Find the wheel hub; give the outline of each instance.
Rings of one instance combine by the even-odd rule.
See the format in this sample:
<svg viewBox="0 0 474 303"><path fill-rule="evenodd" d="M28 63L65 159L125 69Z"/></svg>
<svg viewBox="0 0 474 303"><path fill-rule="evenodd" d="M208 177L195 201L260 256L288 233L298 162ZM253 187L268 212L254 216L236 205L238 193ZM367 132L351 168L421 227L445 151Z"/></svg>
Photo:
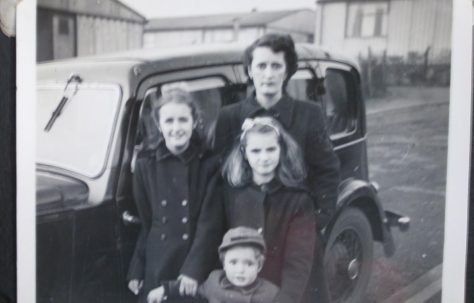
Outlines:
<svg viewBox="0 0 474 303"><path fill-rule="evenodd" d="M333 251L336 262L339 274L346 277L352 281L356 279L359 275L360 269L360 261L358 258L354 258L350 259L350 253L345 246L339 243L333 246Z"/></svg>
<svg viewBox="0 0 474 303"><path fill-rule="evenodd" d="M359 276L360 266L360 262L357 258L353 259L349 262L347 269L348 276L350 280L354 280Z"/></svg>

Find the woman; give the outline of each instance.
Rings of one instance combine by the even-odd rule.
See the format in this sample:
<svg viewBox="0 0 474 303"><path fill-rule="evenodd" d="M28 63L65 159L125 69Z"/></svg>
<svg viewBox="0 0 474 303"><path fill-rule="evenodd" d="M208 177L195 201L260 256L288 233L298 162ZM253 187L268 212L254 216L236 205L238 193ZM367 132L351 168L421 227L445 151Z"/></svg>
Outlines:
<svg viewBox="0 0 474 303"><path fill-rule="evenodd" d="M213 241L213 235L209 235L206 239L199 241L204 245L190 258L189 252L195 237L195 232L206 198L212 190L218 166L215 157L210 157L198 136L196 129L198 118L197 111L190 95L177 87L158 99L158 104L155 110L157 126L163 138L154 150L143 153L136 161L133 189L134 195L142 225L142 229L128 273L130 290L139 296L139 302L151 301L162 293L161 282L178 278L181 280L180 291L183 295L191 295L195 293L198 281L205 279L212 268L215 251L206 247L206 240ZM210 221L199 224L210 224Z"/></svg>
<svg viewBox="0 0 474 303"><path fill-rule="evenodd" d="M317 222L320 231L326 225L335 211L337 198L337 189L340 180L339 173L339 161L333 149L328 135L323 112L320 106L314 102L307 102L293 99L285 93L286 84L297 69L297 55L293 41L290 36L278 34L267 34L258 39L245 50L243 58L244 68L248 76L249 82L254 86L254 93L246 99L240 102L223 108L220 112L216 126L215 143L214 149L221 154L226 154L229 148L238 138L241 126L245 119L263 116L270 116L278 120L299 145L303 154L304 164L307 170L306 185L309 190L314 201L314 206L318 213ZM322 252L322 246L317 246L315 261L314 284L312 289L316 289L314 301L321 303L330 302L329 294L323 271Z"/></svg>

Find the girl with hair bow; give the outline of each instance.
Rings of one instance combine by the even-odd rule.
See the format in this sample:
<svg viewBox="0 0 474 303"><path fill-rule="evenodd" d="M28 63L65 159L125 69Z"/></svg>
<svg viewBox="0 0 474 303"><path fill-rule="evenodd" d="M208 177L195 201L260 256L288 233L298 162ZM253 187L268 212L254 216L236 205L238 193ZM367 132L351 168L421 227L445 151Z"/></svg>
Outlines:
<svg viewBox="0 0 474 303"><path fill-rule="evenodd" d="M301 185L305 176L305 171L300 150L297 144L275 119L268 117L260 117L253 119L246 119L243 124L239 140L230 153L223 166L223 177L227 181L222 190L222 200L227 228L246 226L259 230L263 235L268 247L267 258L260 273L261 277L270 281L281 288L273 302L290 303L297 303L301 301L310 276L317 236L316 231L313 203L309 194Z"/></svg>

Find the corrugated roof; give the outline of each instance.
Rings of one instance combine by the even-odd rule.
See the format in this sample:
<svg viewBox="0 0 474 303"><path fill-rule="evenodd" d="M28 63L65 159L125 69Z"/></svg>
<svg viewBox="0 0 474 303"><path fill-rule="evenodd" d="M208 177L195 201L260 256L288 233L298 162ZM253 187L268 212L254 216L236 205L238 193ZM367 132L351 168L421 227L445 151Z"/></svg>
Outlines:
<svg viewBox="0 0 474 303"><path fill-rule="evenodd" d="M340 2L355 3L360 2L358 3L371 2L379 2L383 1L387 2L391 2L393 0L316 0L316 3L319 4L333 3Z"/></svg>
<svg viewBox="0 0 474 303"><path fill-rule="evenodd" d="M55 0L38 0L36 5L40 8L43 8L66 12L70 13L81 14L92 16L97 16L143 23L145 24L146 18L135 10L123 3L117 0L103 0L99 1L95 0L83 0L79 1L75 0L65 0L61 1Z"/></svg>
<svg viewBox="0 0 474 303"><path fill-rule="evenodd" d="M225 28L232 27L235 21L239 21L239 26L243 27L256 26L261 26L280 19L287 16L301 11L306 9L302 9L298 10L288 10L274 11L237 13L233 13L214 15L193 16L161 18L150 19L145 27L145 31L169 30L186 29L215 28Z"/></svg>

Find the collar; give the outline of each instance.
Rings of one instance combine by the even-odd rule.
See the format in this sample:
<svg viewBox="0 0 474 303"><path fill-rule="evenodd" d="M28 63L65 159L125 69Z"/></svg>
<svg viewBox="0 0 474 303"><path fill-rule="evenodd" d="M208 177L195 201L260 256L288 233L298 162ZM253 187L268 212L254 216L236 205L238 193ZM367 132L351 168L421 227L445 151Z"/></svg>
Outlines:
<svg viewBox="0 0 474 303"><path fill-rule="evenodd" d="M156 150L155 157L157 161L162 161L170 157L175 157L182 161L184 164L188 164L191 160L199 154L199 149L196 145L191 139L191 141L188 147L185 151L178 155L175 155L169 151L163 139L159 144Z"/></svg>
<svg viewBox="0 0 474 303"><path fill-rule="evenodd" d="M257 185L254 183L252 183L254 188L257 189L262 192L272 194L278 190L279 188L283 186L281 182L278 178L273 178L270 182L259 185Z"/></svg>
<svg viewBox="0 0 474 303"><path fill-rule="evenodd" d="M244 287L238 287L232 284L227 278L224 271L222 269L222 271L219 283L222 287L224 289L232 290L236 290L244 294L244 295L248 295L254 293L259 286L260 288L261 281L258 277L252 284Z"/></svg>
<svg viewBox="0 0 474 303"><path fill-rule="evenodd" d="M244 100L241 109L240 117L242 121L246 118L253 118L257 116L272 116L283 124L286 128L290 127L292 120L294 105L294 101L291 97L284 93L281 99L274 105L270 108L266 109L261 106L256 99L255 92L254 91L251 96Z"/></svg>

